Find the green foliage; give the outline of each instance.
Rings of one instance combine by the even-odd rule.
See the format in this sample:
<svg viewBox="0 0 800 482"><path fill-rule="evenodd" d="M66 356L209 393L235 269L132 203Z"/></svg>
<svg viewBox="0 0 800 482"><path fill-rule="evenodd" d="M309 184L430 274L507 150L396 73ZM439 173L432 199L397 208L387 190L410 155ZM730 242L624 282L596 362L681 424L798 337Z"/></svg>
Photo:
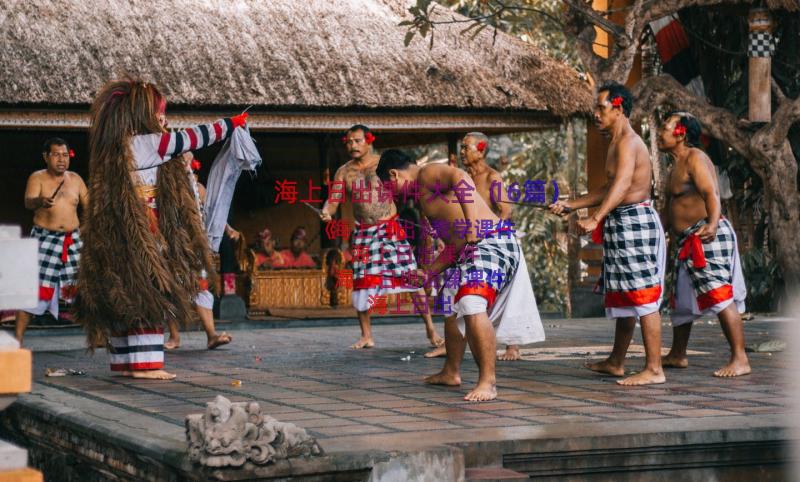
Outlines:
<svg viewBox="0 0 800 482"><path fill-rule="evenodd" d="M572 43L575 39L568 39L564 32L560 17L562 13L562 3L556 0L446 0L434 2L427 0L417 0L417 4L409 8L409 12L414 16L414 20L401 22L399 26L409 26L405 42L406 47L417 33L424 38L435 29L436 25L449 24L463 24L462 34L473 38L486 28L508 33L534 45L555 59L560 60L578 69L580 64ZM434 11L441 13L454 11L468 18L454 21L451 17L442 17L435 21L430 17ZM431 47L434 42L431 35Z"/></svg>
<svg viewBox="0 0 800 482"><path fill-rule="evenodd" d="M517 230L526 234L521 241L531 275L535 295L541 310L565 313L569 295L567 245L568 235L564 221L542 209L526 207L515 207L513 217ZM521 186L527 180L557 181L563 194L567 191L567 181L573 173L573 169L577 169L579 190L585 189L585 122L576 121L573 136L578 157L576 166L570 166L566 148L568 131L565 126L558 130L553 130L509 135L512 144L509 150L511 162L509 169L503 173L505 186L517 181ZM553 194L549 187L547 194L549 200Z"/></svg>

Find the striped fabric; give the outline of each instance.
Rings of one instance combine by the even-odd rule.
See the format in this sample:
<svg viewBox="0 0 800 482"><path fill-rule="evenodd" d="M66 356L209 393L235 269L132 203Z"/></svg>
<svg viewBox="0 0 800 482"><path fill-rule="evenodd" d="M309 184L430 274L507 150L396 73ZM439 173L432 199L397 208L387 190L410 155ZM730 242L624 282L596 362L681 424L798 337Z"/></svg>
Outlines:
<svg viewBox="0 0 800 482"><path fill-rule="evenodd" d="M122 334L112 335L109 339L109 353L112 371L139 371L164 369L164 352L163 345L164 341L163 328L155 328L153 329L134 329Z"/></svg>
<svg viewBox="0 0 800 482"><path fill-rule="evenodd" d="M178 155L191 150L199 149L224 140L234 131L233 123L230 118L218 119L213 124L200 125L189 129L160 134L148 134L133 136L131 144L136 169L141 185L155 185L157 181L157 167Z"/></svg>
<svg viewBox="0 0 800 482"><path fill-rule="evenodd" d="M189 129L162 134L159 141L158 154L163 158L168 159L184 152L205 147L226 138L233 129L232 121L228 118L218 120L212 124L208 125L200 125Z"/></svg>
<svg viewBox="0 0 800 482"><path fill-rule="evenodd" d="M694 94L702 98L706 97L703 83L697 68L692 58L689 40L677 16L671 15L660 18L650 23L650 27L655 37L658 53L665 72L672 76Z"/></svg>

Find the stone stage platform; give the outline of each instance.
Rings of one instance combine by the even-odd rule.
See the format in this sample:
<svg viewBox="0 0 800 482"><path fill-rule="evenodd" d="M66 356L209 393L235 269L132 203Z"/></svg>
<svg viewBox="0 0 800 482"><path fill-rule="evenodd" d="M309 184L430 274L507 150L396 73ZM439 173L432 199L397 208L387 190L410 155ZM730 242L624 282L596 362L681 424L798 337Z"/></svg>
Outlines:
<svg viewBox="0 0 800 482"><path fill-rule="evenodd" d="M468 353L463 369L464 387L448 388L423 385L421 377L439 370L443 359L425 359L421 355L427 348L422 324L379 324L375 329L377 348L355 352L346 348L359 334L354 322L315 327L259 329L258 323L224 326L234 337L233 344L215 351L205 351L205 336L197 332L185 333L182 349L167 354L167 367L179 375L173 382L132 380L110 374L104 349L89 357L79 335L39 331L25 341L34 352L34 389L2 414L0 434L30 448L32 465L44 471L47 480L327 480L421 481L474 480L726 480L789 480L789 398L783 370L788 362L787 353L750 353L754 374L736 379L716 379L710 374L727 360L727 346L717 322L696 324L692 334L690 368L667 370L667 384L644 387L620 387L611 378L581 368L584 360L605 355L611 347L613 324L601 319L545 320L548 341L523 349L524 361L498 363L498 400L490 403L466 403L461 398L477 379L477 370ZM234 401L258 401L266 414L305 428L318 439L326 455L312 459L297 459L253 470L198 470L187 459L183 417L198 412L219 393ZM785 337L786 320L758 318L745 324L748 344ZM638 332L627 369L637 369L643 361ZM45 377L46 368L82 369L86 375ZM671 341L669 325L665 325L665 347Z"/></svg>

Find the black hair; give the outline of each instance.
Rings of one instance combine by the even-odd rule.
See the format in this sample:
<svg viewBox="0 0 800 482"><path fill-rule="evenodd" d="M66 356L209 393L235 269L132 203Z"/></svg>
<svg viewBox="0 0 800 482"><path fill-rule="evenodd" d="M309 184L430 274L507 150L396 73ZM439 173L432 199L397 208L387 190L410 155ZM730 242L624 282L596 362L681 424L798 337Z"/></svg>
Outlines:
<svg viewBox="0 0 800 482"><path fill-rule="evenodd" d="M382 153L376 170L376 174L383 183L390 179L389 172L391 169L400 170L406 169L415 162L409 155L397 149L388 149Z"/></svg>
<svg viewBox="0 0 800 482"><path fill-rule="evenodd" d="M633 97L630 91L624 86L616 82L611 82L601 85L598 90L597 93L608 92L608 101L610 102L617 97L622 97L622 106L623 112L626 117L629 117L633 107Z"/></svg>
<svg viewBox="0 0 800 482"><path fill-rule="evenodd" d="M364 134L366 137L366 134L370 133L371 131L367 126L359 124L358 124L351 126L345 133L345 135L352 132L359 130L361 130Z"/></svg>
<svg viewBox="0 0 800 482"><path fill-rule="evenodd" d="M58 137L53 137L48 139L43 143L42 150L43 154L49 154L53 145L59 146L63 145L67 147L67 150L69 150L69 146L67 142L63 139Z"/></svg>
<svg viewBox="0 0 800 482"><path fill-rule="evenodd" d="M687 144L691 147L698 147L702 144L700 138L702 130L702 126L695 116L685 111L673 111L664 116L664 121L665 121L674 116L679 118L679 123L683 125L686 129L685 138Z"/></svg>

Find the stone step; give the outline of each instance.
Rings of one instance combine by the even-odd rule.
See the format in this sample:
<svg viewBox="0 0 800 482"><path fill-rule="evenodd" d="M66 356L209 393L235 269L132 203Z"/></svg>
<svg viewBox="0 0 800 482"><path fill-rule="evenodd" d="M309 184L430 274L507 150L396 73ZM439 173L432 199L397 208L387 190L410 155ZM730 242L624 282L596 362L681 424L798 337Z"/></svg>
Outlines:
<svg viewBox="0 0 800 482"><path fill-rule="evenodd" d="M501 482L525 480L529 479L528 475L501 467L483 467L479 468L467 468L465 471L465 478L466 482Z"/></svg>

